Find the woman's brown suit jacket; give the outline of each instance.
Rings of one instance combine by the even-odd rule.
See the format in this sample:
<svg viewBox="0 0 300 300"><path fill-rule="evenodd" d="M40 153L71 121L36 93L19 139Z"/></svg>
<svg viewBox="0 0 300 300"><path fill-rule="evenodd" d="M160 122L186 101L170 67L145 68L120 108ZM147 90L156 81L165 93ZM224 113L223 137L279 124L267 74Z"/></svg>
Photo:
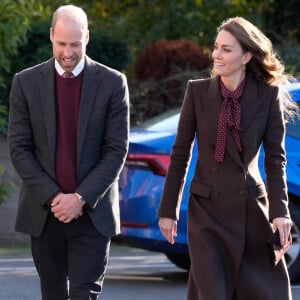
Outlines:
<svg viewBox="0 0 300 300"><path fill-rule="evenodd" d="M285 160L284 139L285 129L282 110L278 97L278 88L261 82L248 75L243 96L240 98L242 130L240 136L243 149L241 155L236 148L231 135L227 132L225 157L223 163L215 163L214 158L218 117L222 100L220 92L219 76L211 79L193 80L188 82L180 117L177 135L172 149L171 160L158 213L158 217L166 217L178 220L182 192L193 142L196 137L198 152L197 162L189 190L190 194L188 208L188 240L191 262L191 267L188 288L188 300L263 299L289 299L290 291L285 263L281 262L276 268L271 265L268 251L267 242L272 232L271 222L274 217L289 217L287 189L285 177ZM263 143L265 158L266 186L261 177L258 166L259 150Z"/></svg>

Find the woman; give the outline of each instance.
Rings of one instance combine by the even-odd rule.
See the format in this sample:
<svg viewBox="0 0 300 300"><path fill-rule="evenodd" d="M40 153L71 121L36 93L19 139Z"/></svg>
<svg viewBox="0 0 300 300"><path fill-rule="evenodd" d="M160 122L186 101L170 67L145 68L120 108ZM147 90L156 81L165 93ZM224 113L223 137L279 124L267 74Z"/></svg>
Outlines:
<svg viewBox="0 0 300 300"><path fill-rule="evenodd" d="M284 115L293 113L293 103L279 85L288 81L288 77L283 73L284 67L274 54L270 40L255 26L241 17L225 20L218 29L213 52L213 76L209 79L189 81L187 87L180 117L177 135L172 149L171 160L158 213L160 230L166 239L173 245L179 213L181 194L187 169L193 142L196 136L198 151L198 158L193 178L189 190L190 194L188 206L188 241L191 263L187 295L188 300L221 300L238 299L245 300L292 299L288 275L284 258L275 266L271 264L269 250L267 245L273 233L278 229L281 243L285 252L290 244L289 236L292 224L289 211L285 169L286 162L284 145L285 125ZM264 144L265 158L266 188L259 172L258 163L260 144Z"/></svg>

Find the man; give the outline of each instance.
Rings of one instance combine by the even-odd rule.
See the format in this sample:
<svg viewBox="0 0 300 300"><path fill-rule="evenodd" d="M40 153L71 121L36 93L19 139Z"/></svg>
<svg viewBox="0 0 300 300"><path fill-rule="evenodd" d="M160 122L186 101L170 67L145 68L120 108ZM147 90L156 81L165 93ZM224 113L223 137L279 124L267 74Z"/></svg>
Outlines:
<svg viewBox="0 0 300 300"><path fill-rule="evenodd" d="M10 97L9 134L9 145L12 162L22 180L15 230L31 235L31 245L34 262L40 277L42 300L79 299L97 299L101 292L110 244L110 238L120 232L118 193L118 177L124 163L128 147L129 113L129 100L127 83L124 75L92 60L86 54L86 46L89 40L87 16L81 8L71 5L58 7L53 16L50 38L53 48L53 58L43 63L16 74L13 80Z"/></svg>

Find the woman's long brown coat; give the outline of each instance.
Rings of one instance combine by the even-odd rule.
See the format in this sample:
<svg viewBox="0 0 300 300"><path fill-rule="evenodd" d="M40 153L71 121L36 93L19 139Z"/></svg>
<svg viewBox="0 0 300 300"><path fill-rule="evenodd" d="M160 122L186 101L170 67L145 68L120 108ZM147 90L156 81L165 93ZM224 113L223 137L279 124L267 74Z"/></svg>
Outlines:
<svg viewBox="0 0 300 300"><path fill-rule="evenodd" d="M283 116L278 97L278 88L269 86L248 76L244 93L240 100L242 114L241 119L242 131L240 137L243 150L241 155L237 152L231 134L227 133L225 158L223 163L215 163L214 158L218 117L222 100L219 85L219 77L209 79L189 81L187 88L179 122L177 135L172 149L171 160L158 213L159 217L178 219L182 191L192 144L196 135L198 150L198 158L190 188L190 194L188 210L188 242L191 260L191 266L187 299L192 300L229 300L233 299L248 300L282 300L291 299L287 272L285 263L281 262L275 267L271 265L267 246L267 242L272 232L271 220L276 217L289 217L287 191L285 176L284 123ZM261 143L263 143L265 154L266 189L258 168L258 156Z"/></svg>

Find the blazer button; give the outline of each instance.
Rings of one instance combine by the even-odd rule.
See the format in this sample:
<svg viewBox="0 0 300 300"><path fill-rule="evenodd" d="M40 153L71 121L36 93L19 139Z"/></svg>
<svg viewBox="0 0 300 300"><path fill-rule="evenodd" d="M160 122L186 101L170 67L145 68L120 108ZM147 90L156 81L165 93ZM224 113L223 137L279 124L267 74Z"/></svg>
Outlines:
<svg viewBox="0 0 300 300"><path fill-rule="evenodd" d="M239 194L240 192L240 195L244 195L245 193L245 191L244 190L240 190Z"/></svg>
<svg viewBox="0 0 300 300"><path fill-rule="evenodd" d="M219 167L215 166L214 165L213 170L214 172L218 172L219 171Z"/></svg>

